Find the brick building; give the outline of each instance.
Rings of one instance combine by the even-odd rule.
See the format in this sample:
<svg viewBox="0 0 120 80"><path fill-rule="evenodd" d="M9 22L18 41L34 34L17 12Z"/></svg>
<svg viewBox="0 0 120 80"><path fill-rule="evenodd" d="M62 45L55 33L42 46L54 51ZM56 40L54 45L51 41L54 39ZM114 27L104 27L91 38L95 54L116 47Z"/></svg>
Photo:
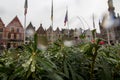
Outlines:
<svg viewBox="0 0 120 80"><path fill-rule="evenodd" d="M23 44L24 36L24 30L22 25L20 21L17 16L5 27L5 31L6 43L7 48L14 47L16 47L22 44Z"/></svg>
<svg viewBox="0 0 120 80"><path fill-rule="evenodd" d="M5 36L5 25L0 17L0 46L4 46L4 48L6 43Z"/></svg>

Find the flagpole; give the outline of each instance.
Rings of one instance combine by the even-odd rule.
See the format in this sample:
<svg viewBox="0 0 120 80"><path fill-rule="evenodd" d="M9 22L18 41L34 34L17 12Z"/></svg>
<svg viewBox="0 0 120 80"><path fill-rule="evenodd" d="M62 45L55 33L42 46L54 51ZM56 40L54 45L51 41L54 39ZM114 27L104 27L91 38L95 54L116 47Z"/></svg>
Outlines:
<svg viewBox="0 0 120 80"><path fill-rule="evenodd" d="M52 44L54 40L53 39L53 20L52 23Z"/></svg>
<svg viewBox="0 0 120 80"><path fill-rule="evenodd" d="M51 11L51 25L52 29L51 34L51 41L53 44L53 0L52 0Z"/></svg>
<svg viewBox="0 0 120 80"><path fill-rule="evenodd" d="M67 33L68 39L69 37L69 27L68 14L68 6L66 6L66 13L64 22L64 26L67 25L67 30L68 28Z"/></svg>
<svg viewBox="0 0 120 80"><path fill-rule="evenodd" d="M70 0L67 0L67 7L66 5L67 13L67 21L68 33L68 39L70 36L69 25L69 17L68 6L68 1Z"/></svg>
<svg viewBox="0 0 120 80"><path fill-rule="evenodd" d="M26 41L26 13L24 16L24 45Z"/></svg>
<svg viewBox="0 0 120 80"><path fill-rule="evenodd" d="M69 39L70 35L69 32L70 34L69 27L69 22L67 22L68 30L68 37Z"/></svg>
<svg viewBox="0 0 120 80"><path fill-rule="evenodd" d="M24 45L26 42L26 16L27 12L28 4L27 0L25 0L24 10L25 8L24 13Z"/></svg>
<svg viewBox="0 0 120 80"><path fill-rule="evenodd" d="M66 13L67 21L68 33L68 39L69 37L69 26L68 15L68 3L66 7L67 12Z"/></svg>
<svg viewBox="0 0 120 80"><path fill-rule="evenodd" d="M95 38L96 40L96 31L95 24L94 13L93 16L93 27L95 30L93 40Z"/></svg>

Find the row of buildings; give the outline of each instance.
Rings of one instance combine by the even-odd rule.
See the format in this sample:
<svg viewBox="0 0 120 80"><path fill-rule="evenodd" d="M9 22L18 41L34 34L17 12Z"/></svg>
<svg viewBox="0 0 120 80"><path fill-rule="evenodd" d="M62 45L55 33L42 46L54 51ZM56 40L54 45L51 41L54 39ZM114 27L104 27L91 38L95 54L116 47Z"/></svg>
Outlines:
<svg viewBox="0 0 120 80"><path fill-rule="evenodd" d="M109 45L112 41L112 43L117 43L115 42L119 43L120 41L120 17L118 13L116 16L115 9L115 8L113 4L113 0L108 0L108 14L105 14L102 19L103 20L100 20L98 24L99 24L100 33L96 33L96 37L104 39ZM69 37L73 39L79 39L79 36L84 33L86 37L86 41L91 41L93 38L92 34L90 29L85 30L79 29L75 29L73 30L69 30ZM68 33L67 35L68 31L67 29L63 29L60 31L58 27L55 31L53 31L54 40L55 40L62 37L64 40L64 37L68 35ZM45 31L42 27L42 25L41 23L39 30L38 28L37 33L41 35L41 31L42 33L46 33L46 34L48 41L52 40L51 38L52 34L50 34L52 31L52 27L50 27L46 30ZM94 24L93 25L95 28Z"/></svg>
<svg viewBox="0 0 120 80"><path fill-rule="evenodd" d="M68 35L68 29L64 29L60 30L58 27L56 30L53 30L51 26L47 29L43 29L45 28L41 25L43 24L40 24L39 28L36 30L34 26L33 26L31 22L29 24L26 28L25 30L18 17L16 16L6 27L5 25L1 18L0 19L0 45L5 47L7 48L20 46L20 45L24 44L24 37L25 39L25 43L29 43L29 40L33 39L34 33L37 33L38 37L38 41L40 44L44 44L45 45L49 44L49 42L54 41L58 39L66 39L64 38L74 39L75 37L76 32L78 32L77 29L73 30L74 29L69 30L69 38ZM79 32L79 33L83 33L81 32L83 31Z"/></svg>

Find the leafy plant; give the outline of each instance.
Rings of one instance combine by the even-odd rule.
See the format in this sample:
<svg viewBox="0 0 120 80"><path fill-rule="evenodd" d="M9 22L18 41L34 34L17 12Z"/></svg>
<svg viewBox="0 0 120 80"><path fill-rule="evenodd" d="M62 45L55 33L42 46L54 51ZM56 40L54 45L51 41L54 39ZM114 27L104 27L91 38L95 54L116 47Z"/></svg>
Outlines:
<svg viewBox="0 0 120 80"><path fill-rule="evenodd" d="M100 45L101 39L95 39L94 41L86 43L81 43L77 45L67 46L63 44L65 43L61 40L60 39L56 41L52 44L48 46L46 50L43 50L38 47L37 37L36 33L32 42L31 40L30 43L26 45L24 45L20 48L14 49L4 50L0 57L0 80L119 80L120 78L120 44L111 45L101 44Z"/></svg>

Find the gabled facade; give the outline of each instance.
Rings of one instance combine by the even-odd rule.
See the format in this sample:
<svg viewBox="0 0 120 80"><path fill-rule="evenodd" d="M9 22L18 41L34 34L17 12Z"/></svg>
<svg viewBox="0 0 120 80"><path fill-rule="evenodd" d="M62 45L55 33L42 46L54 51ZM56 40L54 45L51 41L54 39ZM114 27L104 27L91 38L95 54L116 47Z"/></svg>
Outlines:
<svg viewBox="0 0 120 80"><path fill-rule="evenodd" d="M73 29L62 29L61 33L62 31L62 36L63 40L73 40L74 38L75 30Z"/></svg>
<svg viewBox="0 0 120 80"><path fill-rule="evenodd" d="M89 41L93 40L93 38L92 33L90 29L88 29L84 31L86 38L86 42L91 42Z"/></svg>
<svg viewBox="0 0 120 80"><path fill-rule="evenodd" d="M24 30L22 25L20 21L17 16L6 26L5 31L6 29L5 35L7 42L6 46L7 44L7 48L14 47L16 47L22 44L23 44L24 36Z"/></svg>
<svg viewBox="0 0 120 80"><path fill-rule="evenodd" d="M63 29L61 30L62 40L70 40L68 39L69 35L68 36L69 30L67 29Z"/></svg>
<svg viewBox="0 0 120 80"><path fill-rule="evenodd" d="M0 46L4 46L5 48L5 42L6 44L5 38L4 34L5 36L5 26L1 18L0 19Z"/></svg>
<svg viewBox="0 0 120 80"><path fill-rule="evenodd" d="M42 24L40 24L40 26L36 32L38 36L38 43L42 45L47 45L48 43L47 37L46 30L45 31Z"/></svg>
<svg viewBox="0 0 120 80"><path fill-rule="evenodd" d="M43 28L42 24L40 24L40 26L36 32L39 36L46 36L46 32Z"/></svg>
<svg viewBox="0 0 120 80"><path fill-rule="evenodd" d="M70 38L70 39L74 39L74 32L75 30L74 29L70 29L68 32L68 34Z"/></svg>
<svg viewBox="0 0 120 80"><path fill-rule="evenodd" d="M32 24L31 22L30 22L25 31L25 39L26 37L25 43L29 43L29 40L32 40L34 36L35 32L35 28Z"/></svg>
<svg viewBox="0 0 120 80"><path fill-rule="evenodd" d="M55 39L53 39L54 33L54 32L52 28L52 26L50 26L46 31L48 41L51 42L53 42L51 41Z"/></svg>
<svg viewBox="0 0 120 80"><path fill-rule="evenodd" d="M60 30L57 26L57 28L54 32L54 35L55 39L53 40L61 39L62 37L62 35Z"/></svg>

